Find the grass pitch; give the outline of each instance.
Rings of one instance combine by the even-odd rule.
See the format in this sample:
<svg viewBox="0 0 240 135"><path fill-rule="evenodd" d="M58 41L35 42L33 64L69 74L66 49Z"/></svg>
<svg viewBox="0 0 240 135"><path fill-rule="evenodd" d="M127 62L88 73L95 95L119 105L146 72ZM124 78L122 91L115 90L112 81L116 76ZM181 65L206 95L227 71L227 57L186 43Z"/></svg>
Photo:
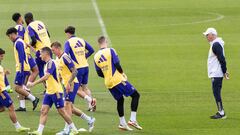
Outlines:
<svg viewBox="0 0 240 135"><path fill-rule="evenodd" d="M112 47L116 48L124 70L128 76L130 82L137 88L141 95L138 116L138 121L145 130L129 132L118 131L118 120L115 102L103 84L103 80L97 77L93 65L93 57L89 58L90 67L89 88L93 90L93 95L97 98L98 104L96 113L90 113L86 112L86 102L79 98L76 99L76 106L84 110L87 114L92 115L97 119L93 133L81 133L83 134L106 135L121 135L125 134L132 135L227 135L225 134L238 135L240 132L240 110L239 97L240 93L239 46L240 40L239 36L240 26L240 1L232 0L203 0L199 1L193 0L110 0L98 0L98 5L112 43ZM0 1L0 47L8 51L2 66L12 71L9 79L12 84L15 74L13 52L12 44L5 35L7 27L15 25L11 19L11 15L17 11L23 14L29 11L33 12L35 19L43 21L47 26L51 35L51 41L59 40L62 44L66 39L63 29L68 25L74 25L77 29L77 35L88 41L97 50L96 38L101 34L101 29L96 16L91 0L80 0L76 1L72 0L65 1L41 0L32 1L20 0L10 0L6 1ZM209 116L215 113L216 109L211 89L211 83L207 76L206 62L209 46L202 33L208 27L214 27L218 30L219 36L223 38L226 42L225 49L227 64L231 79L228 81L224 81L222 94L225 110L228 116L227 120L210 120ZM39 118L40 105L35 112L31 111L31 103L27 101L27 107L28 111L25 113L17 113L18 118L22 125L30 127L32 129L37 129ZM49 114L48 121L43 134L46 135L52 135L59 131L63 128L64 123L53 107ZM0 135L14 135L16 134L6 113L0 113ZM87 128L87 124L82 120L74 116L73 119L78 128L82 127ZM130 112L130 99L128 98L125 103L125 116L128 120ZM39 93L43 91L43 87L40 85L32 90L35 95L42 97ZM10 95L14 99L15 107L19 106L15 93Z"/></svg>

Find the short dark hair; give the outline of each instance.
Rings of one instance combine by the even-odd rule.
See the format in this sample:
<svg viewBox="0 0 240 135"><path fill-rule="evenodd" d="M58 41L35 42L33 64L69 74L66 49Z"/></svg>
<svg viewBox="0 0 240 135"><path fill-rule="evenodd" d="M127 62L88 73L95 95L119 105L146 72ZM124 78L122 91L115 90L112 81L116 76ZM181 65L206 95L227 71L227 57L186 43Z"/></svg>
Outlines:
<svg viewBox="0 0 240 135"><path fill-rule="evenodd" d="M65 30L65 33L75 34L75 27L71 26L67 26L69 27L65 28L64 32Z"/></svg>
<svg viewBox="0 0 240 135"><path fill-rule="evenodd" d="M5 49L4 51L1 47L0 49L0 55L5 54Z"/></svg>
<svg viewBox="0 0 240 135"><path fill-rule="evenodd" d="M51 46L52 47L62 48L61 47L61 43L57 41L56 41L52 43Z"/></svg>
<svg viewBox="0 0 240 135"><path fill-rule="evenodd" d="M34 20L33 19L33 14L30 12L29 12L25 14L24 17L26 19Z"/></svg>
<svg viewBox="0 0 240 135"><path fill-rule="evenodd" d="M50 48L48 47L43 47L41 50L41 51L46 52L51 56L52 56L52 52Z"/></svg>
<svg viewBox="0 0 240 135"><path fill-rule="evenodd" d="M13 33L17 34L17 29L13 27L11 27L6 31L6 35L12 34Z"/></svg>
<svg viewBox="0 0 240 135"><path fill-rule="evenodd" d="M98 43L100 44L104 42L106 39L106 37L104 36L100 36L98 39Z"/></svg>
<svg viewBox="0 0 240 135"><path fill-rule="evenodd" d="M12 20L16 22L18 21L21 16L21 14L17 12L12 15Z"/></svg>

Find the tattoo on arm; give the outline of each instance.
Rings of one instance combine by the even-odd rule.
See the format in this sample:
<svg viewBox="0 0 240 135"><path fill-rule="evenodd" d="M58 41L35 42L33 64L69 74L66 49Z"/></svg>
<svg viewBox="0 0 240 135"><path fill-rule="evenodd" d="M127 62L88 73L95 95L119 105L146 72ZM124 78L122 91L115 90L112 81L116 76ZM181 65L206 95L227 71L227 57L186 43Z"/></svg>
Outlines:
<svg viewBox="0 0 240 135"><path fill-rule="evenodd" d="M78 72L75 67L74 67L70 69L72 73L70 78L68 82L70 85L72 83L76 76Z"/></svg>

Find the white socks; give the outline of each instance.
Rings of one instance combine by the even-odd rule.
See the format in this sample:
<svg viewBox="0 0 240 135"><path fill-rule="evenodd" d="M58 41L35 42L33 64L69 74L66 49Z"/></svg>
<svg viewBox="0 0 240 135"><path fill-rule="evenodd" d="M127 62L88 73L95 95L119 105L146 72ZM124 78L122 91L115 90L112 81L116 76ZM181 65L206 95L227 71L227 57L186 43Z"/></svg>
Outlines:
<svg viewBox="0 0 240 135"><path fill-rule="evenodd" d="M225 115L224 110L220 110L222 111L218 111L220 115L224 115L224 113Z"/></svg>
<svg viewBox="0 0 240 135"><path fill-rule="evenodd" d="M18 121L15 123L12 124L14 125L16 129L19 129L21 126Z"/></svg>
<svg viewBox="0 0 240 135"><path fill-rule="evenodd" d="M68 123L65 122L65 126L64 129L65 133L68 133L69 131L69 127Z"/></svg>
<svg viewBox="0 0 240 135"><path fill-rule="evenodd" d="M41 124L40 123L37 131L41 134L43 133L44 125Z"/></svg>
<svg viewBox="0 0 240 135"><path fill-rule="evenodd" d="M120 125L127 125L126 121L124 116L123 116L119 118L120 120Z"/></svg>
<svg viewBox="0 0 240 135"><path fill-rule="evenodd" d="M34 97L33 95L29 93L30 94L26 97L29 99L33 102L36 98L35 99L35 95Z"/></svg>
<svg viewBox="0 0 240 135"><path fill-rule="evenodd" d="M25 105L25 100L20 100L20 107L22 108L26 108Z"/></svg>
<svg viewBox="0 0 240 135"><path fill-rule="evenodd" d="M78 130L77 129L74 124L75 123L71 123L70 125L69 123L69 128L74 130Z"/></svg>
<svg viewBox="0 0 240 135"><path fill-rule="evenodd" d="M9 85L5 87L5 90L10 89L12 87Z"/></svg>
<svg viewBox="0 0 240 135"><path fill-rule="evenodd" d="M90 117L87 115L83 113L82 114L80 117L85 120L89 122L91 121L91 117Z"/></svg>
<svg viewBox="0 0 240 135"><path fill-rule="evenodd" d="M90 96L86 95L85 96L84 98L88 103L90 109L91 107L92 98Z"/></svg>
<svg viewBox="0 0 240 135"><path fill-rule="evenodd" d="M130 119L132 122L136 122L136 112L133 112L132 110Z"/></svg>

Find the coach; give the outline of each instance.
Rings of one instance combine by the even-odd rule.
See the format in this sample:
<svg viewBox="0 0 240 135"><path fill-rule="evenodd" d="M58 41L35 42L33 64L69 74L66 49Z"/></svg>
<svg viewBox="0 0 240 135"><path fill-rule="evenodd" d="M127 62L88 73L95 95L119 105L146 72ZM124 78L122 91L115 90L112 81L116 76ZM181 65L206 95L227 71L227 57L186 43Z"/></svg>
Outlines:
<svg viewBox="0 0 240 135"><path fill-rule="evenodd" d="M203 34L205 35L207 39L210 44L210 47L208 57L208 77L211 78L212 82L212 86L213 92L215 99L217 105L218 111L215 115L209 117L212 119L224 119L227 117L224 111L221 95L222 84L223 76L225 79L229 79L229 73L228 75L226 64L224 50L224 42L222 39L222 38L217 37L217 33L216 29L212 28L208 28Z"/></svg>

